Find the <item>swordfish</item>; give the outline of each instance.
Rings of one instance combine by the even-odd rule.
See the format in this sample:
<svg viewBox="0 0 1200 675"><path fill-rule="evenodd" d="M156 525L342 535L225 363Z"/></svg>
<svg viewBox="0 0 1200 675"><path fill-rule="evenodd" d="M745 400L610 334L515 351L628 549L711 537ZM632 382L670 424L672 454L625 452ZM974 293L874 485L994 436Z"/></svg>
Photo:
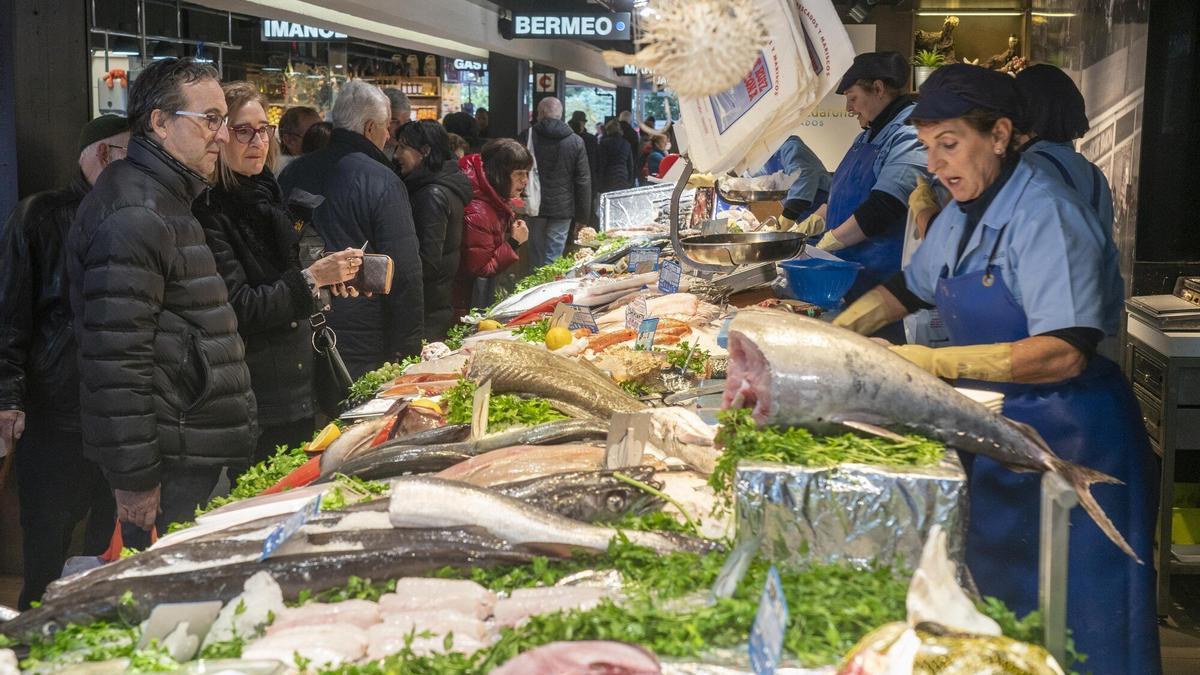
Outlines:
<svg viewBox="0 0 1200 675"><path fill-rule="evenodd" d="M1055 455L1037 432L1028 426L1009 419L958 393L954 388L876 342L831 324L798 315L744 309L736 315L729 328L729 363L723 408L753 407L753 418L760 424L826 429L838 425L875 433L901 429L939 440L948 446L988 457L1015 471L1056 472L1072 486L1085 510L1114 544L1131 557L1141 562L1090 492L1092 483L1121 483L1111 476L1072 463Z"/></svg>

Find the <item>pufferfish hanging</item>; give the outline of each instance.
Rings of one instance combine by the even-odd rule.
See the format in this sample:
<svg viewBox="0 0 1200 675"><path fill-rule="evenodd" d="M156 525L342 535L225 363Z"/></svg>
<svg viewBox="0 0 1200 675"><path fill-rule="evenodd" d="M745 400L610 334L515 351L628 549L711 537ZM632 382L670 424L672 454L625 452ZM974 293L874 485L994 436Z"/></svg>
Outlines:
<svg viewBox="0 0 1200 675"><path fill-rule="evenodd" d="M634 54L606 50L603 56L609 65L616 67L631 65L652 70L657 77L662 77L679 97L700 98L726 91L735 85L750 71L768 40L763 14L755 0L653 0L643 18L643 35L638 41L639 51Z"/></svg>

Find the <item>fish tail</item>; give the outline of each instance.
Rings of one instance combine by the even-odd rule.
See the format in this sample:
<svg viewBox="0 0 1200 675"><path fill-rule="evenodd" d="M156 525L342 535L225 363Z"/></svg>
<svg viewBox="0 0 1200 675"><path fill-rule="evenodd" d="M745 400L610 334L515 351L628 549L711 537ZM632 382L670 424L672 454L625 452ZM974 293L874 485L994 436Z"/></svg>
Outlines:
<svg viewBox="0 0 1200 675"><path fill-rule="evenodd" d="M1057 457L1050 457L1053 470L1069 482L1074 489L1083 508L1111 541L1124 552L1140 564L1144 564L1095 499L1090 490L1090 486L1095 483L1124 484L1119 480L1101 472L1077 465Z"/></svg>

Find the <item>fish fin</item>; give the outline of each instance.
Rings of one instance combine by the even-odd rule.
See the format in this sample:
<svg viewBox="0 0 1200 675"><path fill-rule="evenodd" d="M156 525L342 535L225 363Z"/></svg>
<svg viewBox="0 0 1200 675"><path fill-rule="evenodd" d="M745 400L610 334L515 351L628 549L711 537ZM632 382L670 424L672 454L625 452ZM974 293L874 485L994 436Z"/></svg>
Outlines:
<svg viewBox="0 0 1200 675"><path fill-rule="evenodd" d="M908 440L903 436L876 424L854 420L836 420L841 425L863 433L898 442L907 442Z"/></svg>
<svg viewBox="0 0 1200 675"><path fill-rule="evenodd" d="M1081 505L1110 540L1124 552L1140 564L1144 564L1112 522L1091 493L1090 486L1094 483L1124 484L1119 480L1101 472L1071 463L1052 455L1050 459L1053 470L1069 482L1077 494Z"/></svg>

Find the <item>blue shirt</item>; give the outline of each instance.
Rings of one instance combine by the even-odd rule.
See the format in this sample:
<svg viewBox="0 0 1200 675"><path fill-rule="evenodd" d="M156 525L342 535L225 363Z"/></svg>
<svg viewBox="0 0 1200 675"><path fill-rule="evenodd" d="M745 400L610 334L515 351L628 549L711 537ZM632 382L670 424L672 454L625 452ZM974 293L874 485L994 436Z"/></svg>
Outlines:
<svg viewBox="0 0 1200 675"><path fill-rule="evenodd" d="M1074 149L1070 142L1055 142L1039 139L1030 144L1023 153L1031 162L1050 175L1061 179L1079 194L1096 212L1102 227L1107 236L1111 240L1114 220L1113 199L1107 179L1097 167Z"/></svg>
<svg viewBox="0 0 1200 675"><path fill-rule="evenodd" d="M1027 317L1029 335L1036 335L1064 328L1089 327L1113 336L1117 333L1125 293L1119 270L1118 253L1110 238L1103 237L1098 218L1088 205L1058 177L1047 174L1022 156L1010 179L991 202L959 258L958 249L967 216L953 203L942 210L930 227L927 237L904 270L907 288L926 303L935 304L935 290L939 279L983 271L998 239L992 272L999 273Z"/></svg>
<svg viewBox="0 0 1200 675"><path fill-rule="evenodd" d="M830 192L831 176L815 153L797 136L791 135L780 147L756 175L767 175L781 171L789 175L799 173L789 190L785 201L802 200L813 204L819 190Z"/></svg>
<svg viewBox="0 0 1200 675"><path fill-rule="evenodd" d="M875 185L871 188L890 195L903 203L907 203L908 197L915 188L918 175L928 179L926 150L918 141L916 128L907 123L909 117L916 103L905 107L871 139L869 128L858 135L851 146L867 142L881 147L874 161ZM830 223L831 228L842 223Z"/></svg>

